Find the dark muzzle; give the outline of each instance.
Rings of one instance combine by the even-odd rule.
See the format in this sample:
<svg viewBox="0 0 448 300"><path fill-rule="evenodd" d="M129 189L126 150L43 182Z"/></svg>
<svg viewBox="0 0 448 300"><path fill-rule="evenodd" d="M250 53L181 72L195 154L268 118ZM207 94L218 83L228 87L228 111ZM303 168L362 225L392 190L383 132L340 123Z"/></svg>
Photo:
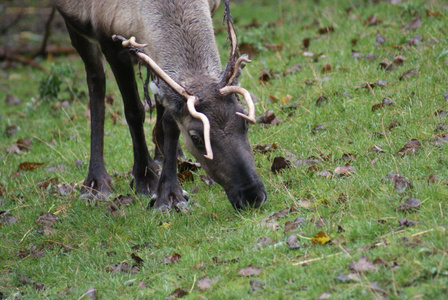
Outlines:
<svg viewBox="0 0 448 300"><path fill-rule="evenodd" d="M241 184L234 187L227 191L226 192L229 199L231 203L235 209L240 209L257 208L264 204L267 200L267 196L264 185L259 178L257 181L250 184Z"/></svg>

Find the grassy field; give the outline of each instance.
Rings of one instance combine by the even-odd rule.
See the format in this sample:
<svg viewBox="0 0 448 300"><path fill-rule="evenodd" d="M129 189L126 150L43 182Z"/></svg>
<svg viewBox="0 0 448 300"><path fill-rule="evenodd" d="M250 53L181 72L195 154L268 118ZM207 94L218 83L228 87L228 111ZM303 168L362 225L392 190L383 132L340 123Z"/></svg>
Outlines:
<svg viewBox="0 0 448 300"><path fill-rule="evenodd" d="M193 181L182 184L194 201L188 214L164 213L145 209L149 199L134 195L129 187L132 164L132 147L119 94L109 69L105 154L107 167L115 182L114 193L109 200L89 204L79 198L80 186L87 174L89 155L89 115L83 66L78 56L52 57L39 63L50 70L53 78L36 68L2 62L0 72L0 299L29 299L46 298L157 299L180 297L197 299L444 299L448 293L448 40L448 6L442 1L246 1L232 3L231 7L241 48L252 53L253 62L243 70L242 85L256 96L257 116L265 116L270 109L277 117L251 126L249 136L255 155L255 163L268 192L268 202L261 209L238 212L232 209L222 188L202 181L203 170L193 171ZM214 17L222 60L226 61L228 50L221 9ZM61 87L54 98L39 95L45 85ZM148 141L154 119L147 114ZM273 160L285 162L283 166L276 164L272 173Z"/></svg>

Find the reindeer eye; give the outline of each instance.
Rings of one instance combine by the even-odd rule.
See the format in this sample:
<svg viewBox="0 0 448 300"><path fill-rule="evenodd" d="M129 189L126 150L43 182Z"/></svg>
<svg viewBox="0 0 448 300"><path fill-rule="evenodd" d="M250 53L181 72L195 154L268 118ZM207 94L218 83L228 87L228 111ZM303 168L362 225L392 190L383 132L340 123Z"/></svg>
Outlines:
<svg viewBox="0 0 448 300"><path fill-rule="evenodd" d="M190 131L190 133L189 131L190 137L194 145L199 146L203 144L203 141L201 137L198 133L194 131Z"/></svg>

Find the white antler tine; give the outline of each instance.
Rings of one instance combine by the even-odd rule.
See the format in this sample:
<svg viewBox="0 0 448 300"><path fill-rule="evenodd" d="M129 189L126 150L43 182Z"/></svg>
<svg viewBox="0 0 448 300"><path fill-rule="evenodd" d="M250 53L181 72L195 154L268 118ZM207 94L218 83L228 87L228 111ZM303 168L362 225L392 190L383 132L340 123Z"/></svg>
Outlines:
<svg viewBox="0 0 448 300"><path fill-rule="evenodd" d="M238 112L236 114L243 117L247 120L252 123L256 123L255 114L255 107L249 92L245 89L241 87L235 86L227 86L219 90L222 95L226 95L232 93L237 93L243 95L243 97L248 107L248 115L245 115Z"/></svg>
<svg viewBox="0 0 448 300"><path fill-rule="evenodd" d="M197 112L194 106L198 103L198 99L194 96L189 96L187 100L187 106L190 113L193 117L201 120L203 124L204 138L204 142L206 150L206 154L204 156L208 159L212 160L213 158L213 154L211 146L210 135L210 124L208 118L202 113Z"/></svg>

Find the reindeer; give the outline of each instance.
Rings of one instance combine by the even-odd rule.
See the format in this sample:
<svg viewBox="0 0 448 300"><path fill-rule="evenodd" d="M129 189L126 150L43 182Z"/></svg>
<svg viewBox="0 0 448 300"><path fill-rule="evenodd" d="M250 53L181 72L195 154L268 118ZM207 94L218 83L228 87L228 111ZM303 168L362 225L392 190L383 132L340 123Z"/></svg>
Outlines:
<svg viewBox="0 0 448 300"><path fill-rule="evenodd" d="M228 0L224 4L231 49L230 58L223 71L215 39L211 17L219 5L220 0L54 0L54 4L64 18L72 43L84 62L90 101L91 117L91 155L88 173L80 193L89 197L106 197L112 190L112 179L106 170L103 156L105 108L105 73L102 59L104 55L112 70L123 99L125 115L129 127L133 145L134 161L132 173L136 193L152 196L152 206L164 211L172 209L185 209L187 201L177 179L177 158L180 133L187 149L202 166L209 176L222 186L234 208L241 209L260 206L268 199L264 186L256 171L252 151L247 137L248 123L255 123L254 107L250 94L237 85L241 62L250 62L244 55L236 60L237 42L230 13ZM131 51L147 63L153 75L150 86L155 98L157 115L153 136L156 149L163 157L163 167L159 176L157 163L151 158L147 146L143 127L145 116L144 108L138 93ZM240 93L248 106L248 113L235 95ZM122 37L133 37L128 40Z"/></svg>

